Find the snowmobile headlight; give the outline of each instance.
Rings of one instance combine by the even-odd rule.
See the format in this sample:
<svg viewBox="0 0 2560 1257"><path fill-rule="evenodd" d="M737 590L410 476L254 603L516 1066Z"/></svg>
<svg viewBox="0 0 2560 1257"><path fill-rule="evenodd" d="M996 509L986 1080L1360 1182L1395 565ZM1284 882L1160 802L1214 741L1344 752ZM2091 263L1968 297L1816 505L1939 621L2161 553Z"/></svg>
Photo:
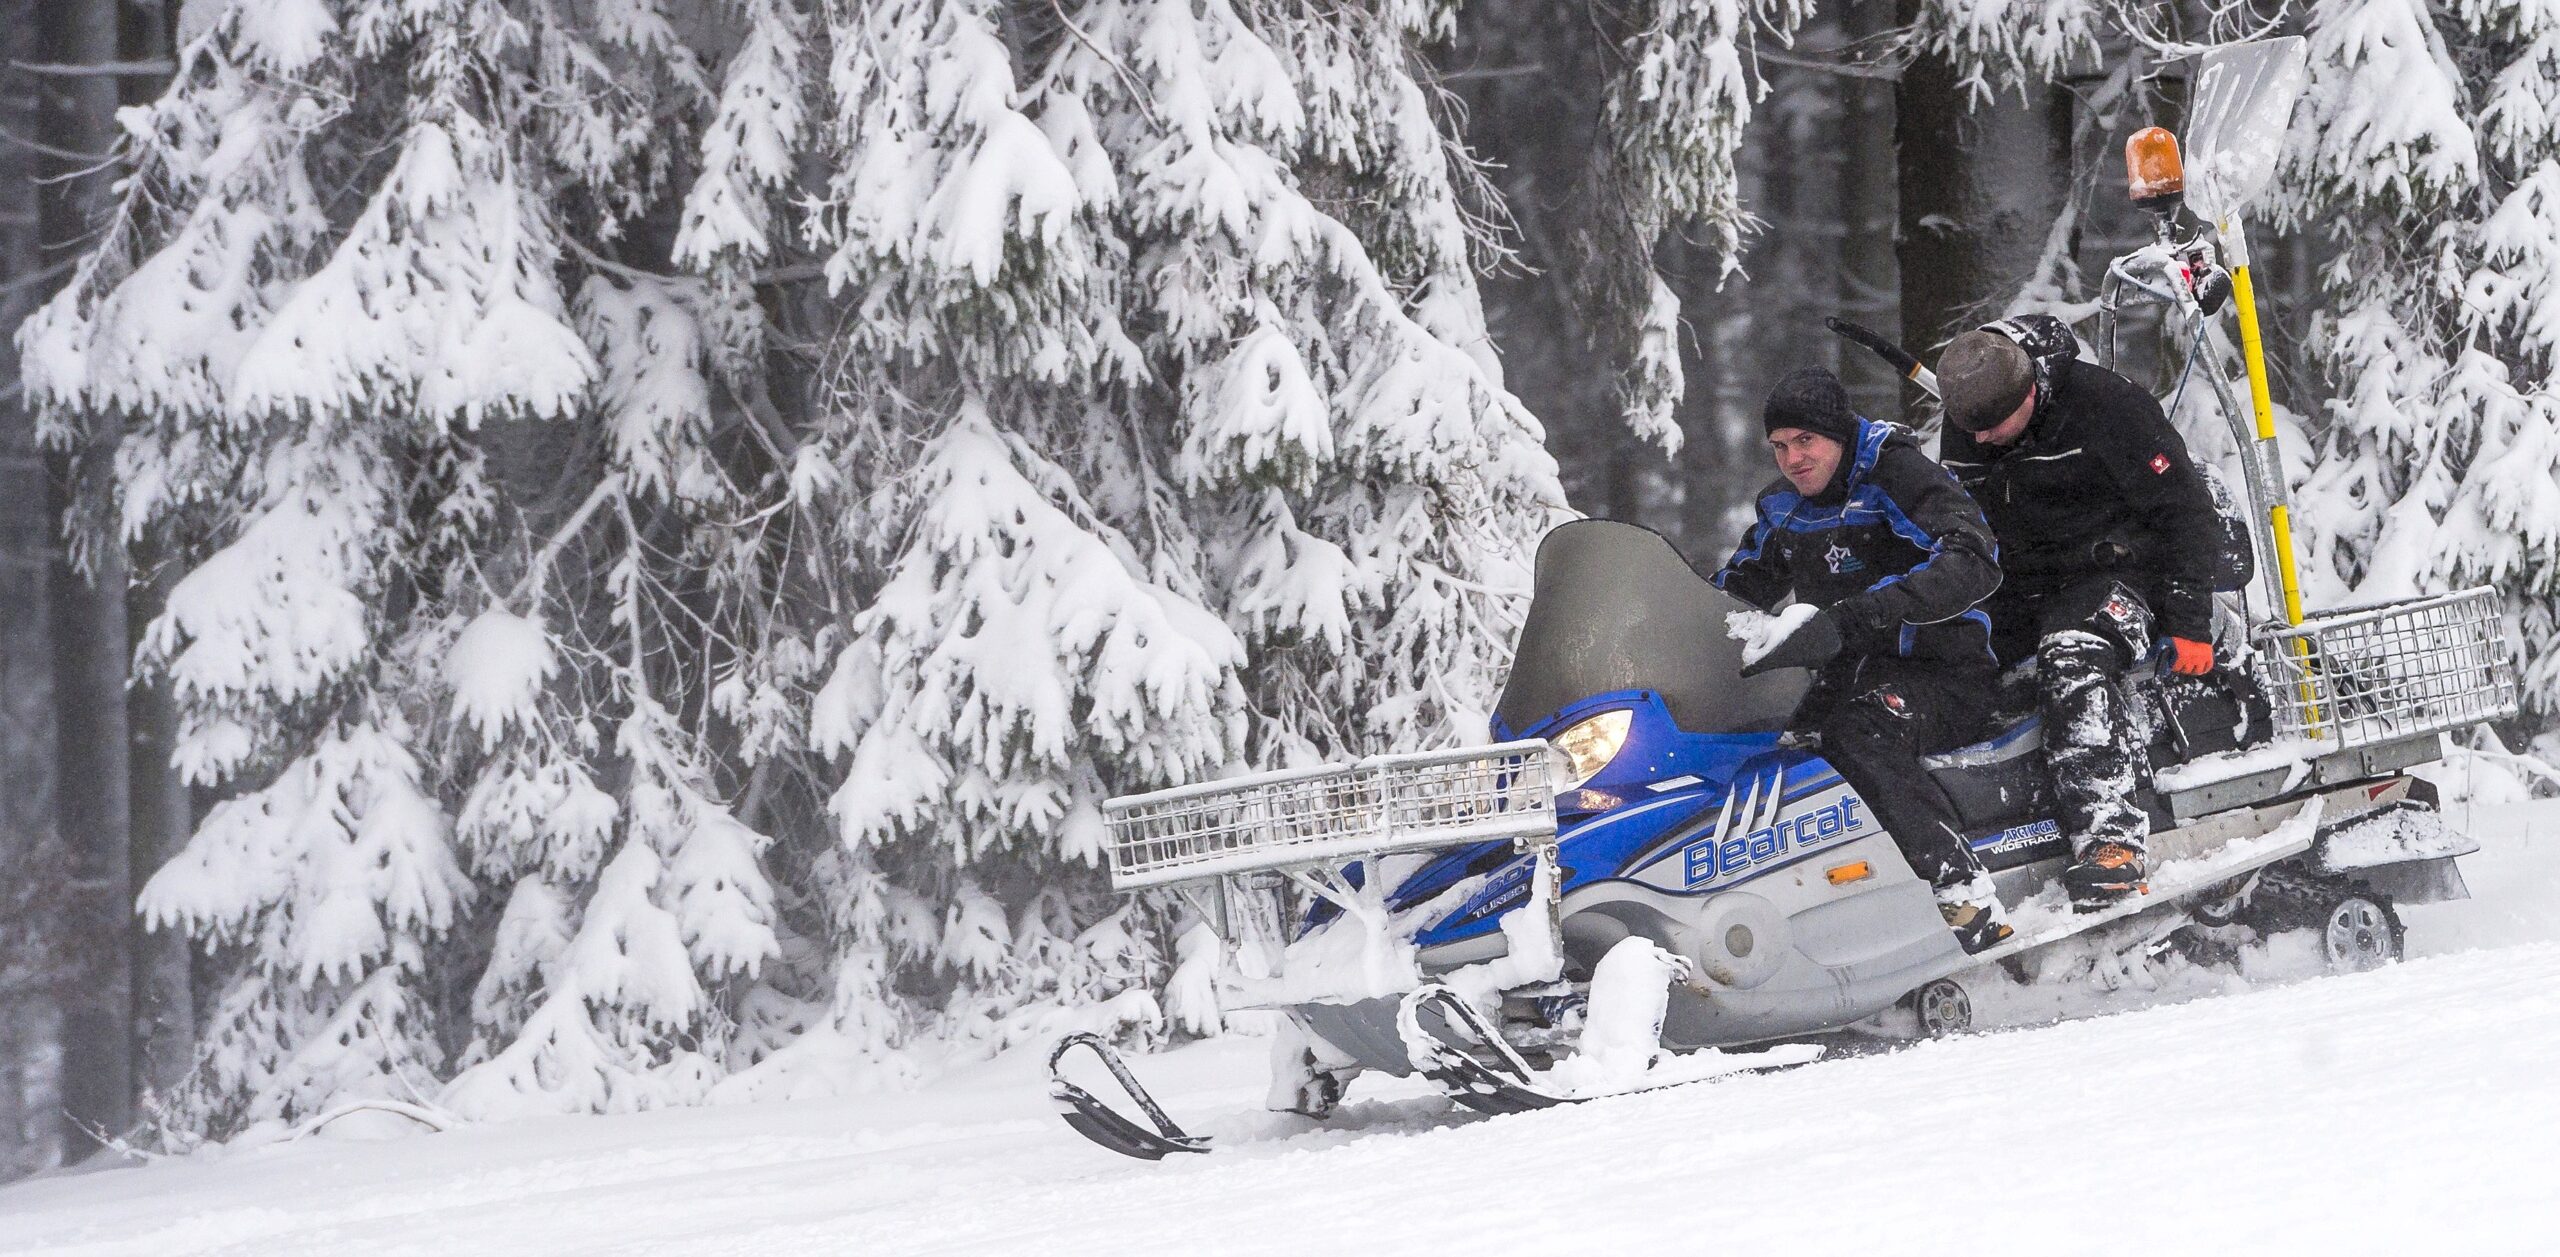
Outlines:
<svg viewBox="0 0 2560 1257"><path fill-rule="evenodd" d="M1632 711L1616 710L1599 714L1576 723L1553 737L1550 744L1567 760L1567 775L1560 789L1575 789L1598 774L1622 748L1632 723Z"/></svg>

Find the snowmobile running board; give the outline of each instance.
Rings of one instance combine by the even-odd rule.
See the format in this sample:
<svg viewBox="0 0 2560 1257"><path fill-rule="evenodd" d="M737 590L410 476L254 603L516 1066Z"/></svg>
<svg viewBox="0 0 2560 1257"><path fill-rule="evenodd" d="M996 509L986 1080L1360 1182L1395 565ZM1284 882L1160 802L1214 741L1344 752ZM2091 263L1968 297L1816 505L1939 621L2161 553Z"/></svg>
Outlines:
<svg viewBox="0 0 2560 1257"><path fill-rule="evenodd" d="M1049 1059L1051 1095L1065 1121L1080 1134L1106 1148L1137 1159L1153 1161L1177 1152L1205 1153L1210 1150L1209 1138L1185 1133L1138 1082L1114 1049L1098 1035L1088 1032L1067 1036L1054 1048ZM1091 1051L1157 1129L1143 1127L1063 1076L1061 1062L1071 1049L1081 1046Z"/></svg>
<svg viewBox="0 0 2560 1257"><path fill-rule="evenodd" d="M2316 795L2268 832L2191 857L2168 859L2148 878L2142 891L2104 909L2090 912L2053 911L2038 919L2022 914L2014 921L2017 931L2010 940L1953 964L1949 974L2001 962L2135 916L2172 905L2276 863L2309 852L2317 841L2324 798ZM2174 839L2179 830L2160 838Z"/></svg>

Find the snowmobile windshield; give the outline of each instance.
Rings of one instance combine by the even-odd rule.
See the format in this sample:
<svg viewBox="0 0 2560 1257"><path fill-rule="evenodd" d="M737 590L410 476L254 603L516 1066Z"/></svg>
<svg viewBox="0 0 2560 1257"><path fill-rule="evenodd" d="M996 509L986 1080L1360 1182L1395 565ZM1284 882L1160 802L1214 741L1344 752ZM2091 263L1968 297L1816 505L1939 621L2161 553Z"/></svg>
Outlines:
<svg viewBox="0 0 2560 1257"><path fill-rule="evenodd" d="M1566 524L1548 533L1537 553L1533 599L1519 639L1510 675L1497 704L1496 717L1517 735L1579 701L1613 691L1641 689L1660 693L1675 723L1692 733L1768 732L1780 729L1807 686L1810 675L1798 668L1741 678L1741 645L1727 634L1726 615L1747 607L1702 579L1667 539L1643 527L1589 518Z"/></svg>

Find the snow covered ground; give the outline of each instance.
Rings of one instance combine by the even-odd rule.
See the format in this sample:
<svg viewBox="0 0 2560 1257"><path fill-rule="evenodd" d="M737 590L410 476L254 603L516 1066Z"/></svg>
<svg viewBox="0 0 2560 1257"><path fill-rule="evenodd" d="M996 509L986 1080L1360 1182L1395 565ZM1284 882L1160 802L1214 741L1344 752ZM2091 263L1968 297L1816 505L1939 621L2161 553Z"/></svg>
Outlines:
<svg viewBox="0 0 2560 1257"><path fill-rule="evenodd" d="M1048 1113L1032 1054L1002 1059L908 1096L519 1123L379 1142L336 1138L41 1180L0 1191L0 1254L710 1254L1592 1252L1625 1242L1678 1251L1889 1252L2548 1252L2560 1215L2550 1174L2560 1144L2560 805L2487 810L2474 823L2487 848L2465 861L2475 900L2410 910L2412 962L2377 973L2313 980L1495 1120L1475 1119L1409 1087L1354 1101L1335 1130L1258 1114L1261 1043L1237 1037L1138 1063L1180 1113L1216 1114L1208 1128L1274 1137L1203 1158L1142 1165L1086 1145Z"/></svg>

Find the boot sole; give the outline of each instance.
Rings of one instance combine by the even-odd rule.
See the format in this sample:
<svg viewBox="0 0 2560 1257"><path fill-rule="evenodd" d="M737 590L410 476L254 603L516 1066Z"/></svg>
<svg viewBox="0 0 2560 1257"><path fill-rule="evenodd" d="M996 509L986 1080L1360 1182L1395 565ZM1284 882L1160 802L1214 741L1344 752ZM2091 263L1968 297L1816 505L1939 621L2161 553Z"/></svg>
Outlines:
<svg viewBox="0 0 2560 1257"><path fill-rule="evenodd" d="M2074 912L2087 913L2107 910L2137 895L2146 895L2151 892L2147 881L2130 883L2104 884L2074 889L2069 897Z"/></svg>

